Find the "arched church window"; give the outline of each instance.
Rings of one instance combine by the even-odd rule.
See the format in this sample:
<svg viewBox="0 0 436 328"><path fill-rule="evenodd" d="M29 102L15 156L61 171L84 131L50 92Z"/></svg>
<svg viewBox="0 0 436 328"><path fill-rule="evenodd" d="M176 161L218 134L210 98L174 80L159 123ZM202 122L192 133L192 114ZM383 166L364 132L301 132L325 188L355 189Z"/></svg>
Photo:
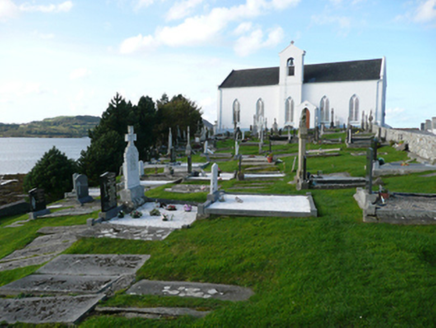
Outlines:
<svg viewBox="0 0 436 328"><path fill-rule="evenodd" d="M294 74L294 58L290 57L287 61L288 73L289 76L293 76Z"/></svg>
<svg viewBox="0 0 436 328"><path fill-rule="evenodd" d="M260 98L259 98L256 104L256 116L258 120L261 116L264 117L264 103L262 99Z"/></svg>
<svg viewBox="0 0 436 328"><path fill-rule="evenodd" d="M321 99L320 104L320 121L323 122L329 122L329 99L325 96Z"/></svg>
<svg viewBox="0 0 436 328"><path fill-rule="evenodd" d="M285 122L293 122L294 118L294 102L292 98L290 97L288 97L285 102Z"/></svg>
<svg viewBox="0 0 436 328"><path fill-rule="evenodd" d="M349 120L352 121L358 121L359 119L359 101L358 97L354 94L350 99L349 106Z"/></svg>
<svg viewBox="0 0 436 328"><path fill-rule="evenodd" d="M240 104L238 100L236 98L233 103L233 123L239 123L240 121Z"/></svg>

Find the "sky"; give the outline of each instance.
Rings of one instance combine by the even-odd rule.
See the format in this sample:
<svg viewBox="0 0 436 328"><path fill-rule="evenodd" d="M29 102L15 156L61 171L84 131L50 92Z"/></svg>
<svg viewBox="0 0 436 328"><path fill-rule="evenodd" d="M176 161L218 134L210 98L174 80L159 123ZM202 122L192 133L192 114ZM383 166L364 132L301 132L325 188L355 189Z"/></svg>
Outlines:
<svg viewBox="0 0 436 328"><path fill-rule="evenodd" d="M419 127L420 123L436 115L436 0L180 0L176 1L162 0L0 0L0 123L23 123L63 115L101 115L117 92L135 105L141 96L149 96L158 101L164 92L170 97L181 94L197 103L202 109L204 118L213 123L216 119L218 86L233 69L271 67L279 65L279 53L293 41L297 47L306 51L305 64L311 64L380 58L386 56L387 78L386 123L394 127Z"/></svg>

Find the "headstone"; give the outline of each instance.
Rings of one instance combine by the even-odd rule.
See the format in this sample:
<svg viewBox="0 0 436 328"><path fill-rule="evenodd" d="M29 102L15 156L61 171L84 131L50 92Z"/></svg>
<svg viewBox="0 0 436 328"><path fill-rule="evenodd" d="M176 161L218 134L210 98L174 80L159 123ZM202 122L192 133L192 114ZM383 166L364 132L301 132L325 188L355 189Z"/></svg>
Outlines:
<svg viewBox="0 0 436 328"><path fill-rule="evenodd" d="M427 131L431 131L432 129L432 121L428 119L426 119L425 122L425 130Z"/></svg>
<svg viewBox="0 0 436 328"><path fill-rule="evenodd" d="M324 132L325 125L323 124L325 123L321 123L320 131L319 135L320 137L323 136Z"/></svg>
<svg viewBox="0 0 436 328"><path fill-rule="evenodd" d="M39 216L41 216L50 213L50 212L46 207L46 202L45 197L44 190L39 188L34 188L29 191L30 210L29 217L31 220L35 219Z"/></svg>
<svg viewBox="0 0 436 328"><path fill-rule="evenodd" d="M125 150L124 155L123 171L124 175L124 189L120 192L121 200L126 203L127 209L134 209L146 202L145 201L144 192L144 187L140 185L139 173L138 161L139 163L139 154L137 149L134 144L134 141L136 141L136 135L134 132L133 126L128 126L128 134L125 135L125 140L128 144Z"/></svg>
<svg viewBox="0 0 436 328"><path fill-rule="evenodd" d="M368 118L369 122L369 126L368 128L371 133L372 131L373 124L372 123L374 118L372 114L372 110L370 111L369 120Z"/></svg>
<svg viewBox="0 0 436 328"><path fill-rule="evenodd" d="M243 129L242 134L242 140L246 139L245 138L245 132ZM436 127L435 126L435 128L436 128Z"/></svg>
<svg viewBox="0 0 436 328"><path fill-rule="evenodd" d="M367 150L367 154L366 173L366 189L370 195L371 193L372 195L372 179L373 163L374 153L373 155L373 150L372 148L368 148Z"/></svg>
<svg viewBox="0 0 436 328"><path fill-rule="evenodd" d="M364 129L364 125L365 121L364 122L365 116L365 111L362 111L361 124L361 128Z"/></svg>
<svg viewBox="0 0 436 328"><path fill-rule="evenodd" d="M139 177L141 178L144 174L144 163L141 159L138 164L139 170Z"/></svg>
<svg viewBox="0 0 436 328"><path fill-rule="evenodd" d="M314 133L314 139L316 142L319 141L319 130L318 126L315 126Z"/></svg>
<svg viewBox="0 0 436 328"><path fill-rule="evenodd" d="M208 141L206 141L208 140L204 141L204 153L205 155L208 154Z"/></svg>
<svg viewBox="0 0 436 328"><path fill-rule="evenodd" d="M192 149L190 143L190 128L188 125L187 130L187 143L185 153L186 157L187 155L188 173L192 173L192 156L191 158L192 153Z"/></svg>
<svg viewBox="0 0 436 328"><path fill-rule="evenodd" d="M172 145L172 135L171 128L169 128L168 141L168 154L169 156L171 151ZM136 142L136 137L135 140Z"/></svg>
<svg viewBox="0 0 436 328"><path fill-rule="evenodd" d="M175 163L176 161L176 152L174 147L172 147L170 151L170 161L171 163Z"/></svg>
<svg viewBox="0 0 436 328"><path fill-rule="evenodd" d="M116 178L116 174L112 172L106 172L100 176L100 184L101 206L101 212L99 216L106 220L108 220L118 215L119 209L117 205L117 199Z"/></svg>
<svg viewBox="0 0 436 328"><path fill-rule="evenodd" d="M335 127L334 120L334 108L332 108L331 112L331 116L330 129L333 129Z"/></svg>
<svg viewBox="0 0 436 328"><path fill-rule="evenodd" d="M352 143L352 129L350 124L347 130L347 143L350 144Z"/></svg>
<svg viewBox="0 0 436 328"><path fill-rule="evenodd" d="M274 118L274 122L272 128L274 135L278 135L278 125L276 121L276 118Z"/></svg>
<svg viewBox="0 0 436 328"><path fill-rule="evenodd" d="M75 188L76 200L81 204L82 204L93 201L93 197L89 196L89 192L88 179L86 175L82 174L77 174L79 175L75 175L75 184L74 182Z"/></svg>
<svg viewBox="0 0 436 328"><path fill-rule="evenodd" d="M257 119L255 114L253 117L253 123L251 136L256 136L258 134L257 127Z"/></svg>
<svg viewBox="0 0 436 328"><path fill-rule="evenodd" d="M421 123L420 128L421 131L424 131L425 129L425 123Z"/></svg>
<svg viewBox="0 0 436 328"><path fill-rule="evenodd" d="M373 160L376 161L378 160L377 155L378 157L377 152L377 148L378 140L375 136L375 138L373 138L371 143L371 147L373 150Z"/></svg>
<svg viewBox="0 0 436 328"><path fill-rule="evenodd" d="M242 156L239 156L239 162L238 169L237 180L240 181L244 180L245 178L245 176L243 172L242 171Z"/></svg>
<svg viewBox="0 0 436 328"><path fill-rule="evenodd" d="M214 201L217 199L218 195L218 165L215 163L214 163L211 168L211 173L210 188L210 192L207 198L210 200Z"/></svg>
<svg viewBox="0 0 436 328"><path fill-rule="evenodd" d="M303 109L299 125L299 130L298 134L299 140L298 166L296 177L296 184L297 190L305 189L309 188L307 184L304 170L306 151L306 145L308 134L306 122L307 118L307 109Z"/></svg>

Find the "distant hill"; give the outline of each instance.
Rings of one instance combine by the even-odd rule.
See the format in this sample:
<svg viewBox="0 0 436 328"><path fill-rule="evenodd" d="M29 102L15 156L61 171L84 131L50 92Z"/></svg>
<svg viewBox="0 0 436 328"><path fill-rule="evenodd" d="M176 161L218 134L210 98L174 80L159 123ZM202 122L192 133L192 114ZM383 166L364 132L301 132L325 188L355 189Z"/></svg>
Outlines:
<svg viewBox="0 0 436 328"><path fill-rule="evenodd" d="M100 121L100 117L84 115L86 116L62 116L44 119L43 121L35 121L25 124L8 124L0 123L0 137L38 137L42 138L44 137L49 138L53 137L62 138L75 138L88 136L88 131L97 125Z"/></svg>

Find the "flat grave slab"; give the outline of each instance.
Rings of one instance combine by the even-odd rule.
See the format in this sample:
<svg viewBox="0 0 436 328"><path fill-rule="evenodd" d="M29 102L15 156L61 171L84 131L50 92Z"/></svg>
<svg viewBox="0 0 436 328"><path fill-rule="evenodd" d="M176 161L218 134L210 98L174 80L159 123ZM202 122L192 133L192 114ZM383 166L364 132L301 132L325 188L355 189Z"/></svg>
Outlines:
<svg viewBox="0 0 436 328"><path fill-rule="evenodd" d="M117 239L140 240L151 241L158 240L162 240L166 238L174 229L168 228L150 227L138 227L119 224L114 224L103 222L104 223L95 225L84 231L78 235L79 237L96 238L113 238Z"/></svg>
<svg viewBox="0 0 436 328"><path fill-rule="evenodd" d="M21 279L0 287L0 294L5 295L17 295L22 293L38 295L45 294L96 294L102 292L113 284L120 276L83 276L61 275L37 274L32 274Z"/></svg>
<svg viewBox="0 0 436 328"><path fill-rule="evenodd" d="M142 317L150 319L159 319L168 317L183 316L187 315L198 318L203 318L212 311L199 311L188 308L178 308L172 307L166 308L162 307L146 308L138 308L102 307L96 306L95 311L99 313L112 314L123 315L130 318L135 317Z"/></svg>
<svg viewBox="0 0 436 328"><path fill-rule="evenodd" d="M163 281L159 281L141 280L128 289L126 293L132 295L154 295L167 296L190 297L194 297L206 299L211 298L222 300L235 301L243 301L249 299L254 293L251 289L237 286L229 285L205 283L185 282Z"/></svg>
<svg viewBox="0 0 436 328"><path fill-rule="evenodd" d="M314 204L312 196L308 192L305 196L293 195L272 195L223 193L224 201L217 201L213 203L206 202L203 206L205 214L224 215L254 216L275 217L306 217L317 216L317 210Z"/></svg>
<svg viewBox="0 0 436 328"><path fill-rule="evenodd" d="M83 316L94 308L100 300L106 296L102 295L85 295L72 297L70 296L48 297L38 298L34 297L30 298L14 299L0 299L0 322L4 321L8 324L12 324L19 322L35 324L46 323L58 323L73 324L78 322Z"/></svg>
<svg viewBox="0 0 436 328"><path fill-rule="evenodd" d="M189 193L208 192L209 190L209 186L205 185L185 184L177 184L175 185L174 185L170 188L165 189L165 191L169 192L182 193Z"/></svg>
<svg viewBox="0 0 436 328"><path fill-rule="evenodd" d="M81 275L85 274L89 276L102 276L100 275L112 276L126 274L134 274L150 257L150 255L118 255L114 254L106 255L97 255L93 254L75 255L64 254L59 256L36 271L40 274L71 275Z"/></svg>
<svg viewBox="0 0 436 328"><path fill-rule="evenodd" d="M401 162L395 163L388 163L381 165L376 161L373 168L373 176L377 177L387 175L401 175L419 172L432 171L436 171L436 165L425 164L415 163L410 163L404 167Z"/></svg>
<svg viewBox="0 0 436 328"><path fill-rule="evenodd" d="M205 172L205 176L198 176L196 177L192 176L187 178L186 180L201 181L210 181L211 177L211 173L209 172ZM218 176L218 180L223 180L227 181L233 179L234 179L235 175L234 173L221 173L219 177Z"/></svg>
<svg viewBox="0 0 436 328"><path fill-rule="evenodd" d="M189 212L185 212L184 205L174 204L176 210L172 211L162 208L157 208L161 214L157 216L150 215L150 211L156 208L156 203L149 202L136 209L142 213L141 218L132 218L131 215L126 214L124 218L115 218L109 221L112 224L117 225L117 224L130 226L143 227L154 227L174 229L178 229L191 224L196 220L197 208L196 206L192 206L192 210ZM163 221L161 215L163 214L168 215L168 221ZM166 205L172 205L171 203Z"/></svg>
<svg viewBox="0 0 436 328"><path fill-rule="evenodd" d="M250 173L248 174L244 174L244 179L251 180L260 180L277 179L284 178L286 175L282 173L274 173L270 174L266 173L257 173L259 174L254 173Z"/></svg>
<svg viewBox="0 0 436 328"><path fill-rule="evenodd" d="M431 225L436 224L436 194L401 193L390 193L387 195L382 193L383 199L377 194L370 194L361 188L357 188L354 197L363 211L363 222L386 223L408 225Z"/></svg>

